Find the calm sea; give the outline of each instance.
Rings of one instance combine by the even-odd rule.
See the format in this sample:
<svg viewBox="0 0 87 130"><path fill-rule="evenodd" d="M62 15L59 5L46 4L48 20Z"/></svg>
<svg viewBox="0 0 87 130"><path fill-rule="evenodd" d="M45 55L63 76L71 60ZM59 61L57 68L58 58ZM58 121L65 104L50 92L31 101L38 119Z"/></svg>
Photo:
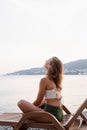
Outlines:
<svg viewBox="0 0 87 130"><path fill-rule="evenodd" d="M29 101L32 102L35 100L38 90L39 82L40 78L44 76L40 75L30 75L28 76L6 76L0 77L0 113L7 112L20 112L20 110L17 106L17 102L21 99L24 99ZM70 112L74 112L78 107L87 97L87 76L76 75L70 76L72 75L65 75L63 80L63 84L62 97L63 95L62 102L72 111Z"/></svg>

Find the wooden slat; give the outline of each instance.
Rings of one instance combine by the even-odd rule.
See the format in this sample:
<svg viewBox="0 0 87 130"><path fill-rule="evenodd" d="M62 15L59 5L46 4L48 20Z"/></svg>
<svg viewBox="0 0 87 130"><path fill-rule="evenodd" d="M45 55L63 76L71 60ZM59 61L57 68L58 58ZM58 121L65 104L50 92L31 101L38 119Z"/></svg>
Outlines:
<svg viewBox="0 0 87 130"><path fill-rule="evenodd" d="M28 122L28 126L32 128L35 128L37 125L38 127L39 128L52 129L55 129L55 125L51 123L45 123L33 122Z"/></svg>
<svg viewBox="0 0 87 130"><path fill-rule="evenodd" d="M10 126L14 126L18 123L22 116L22 113L4 113L0 115L0 125L5 125L8 126L6 125Z"/></svg>

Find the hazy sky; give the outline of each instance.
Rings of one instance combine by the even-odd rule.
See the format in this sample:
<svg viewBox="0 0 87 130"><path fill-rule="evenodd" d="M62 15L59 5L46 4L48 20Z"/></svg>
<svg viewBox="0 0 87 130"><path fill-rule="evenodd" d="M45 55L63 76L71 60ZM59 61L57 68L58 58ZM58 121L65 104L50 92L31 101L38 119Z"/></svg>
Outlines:
<svg viewBox="0 0 87 130"><path fill-rule="evenodd" d="M69 62L75 60L87 58L87 0L0 0L0 74L2 74L15 71L17 70L26 69L34 67L40 67L44 65L45 60L53 56L57 56L61 59L63 63Z"/></svg>

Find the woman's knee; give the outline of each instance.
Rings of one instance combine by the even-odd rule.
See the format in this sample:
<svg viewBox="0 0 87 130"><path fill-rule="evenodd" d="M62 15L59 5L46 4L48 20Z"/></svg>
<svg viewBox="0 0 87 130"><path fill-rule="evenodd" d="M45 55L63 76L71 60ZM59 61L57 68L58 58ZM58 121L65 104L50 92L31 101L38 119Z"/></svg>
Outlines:
<svg viewBox="0 0 87 130"><path fill-rule="evenodd" d="M20 107L23 105L24 100L22 99L18 101L17 105Z"/></svg>

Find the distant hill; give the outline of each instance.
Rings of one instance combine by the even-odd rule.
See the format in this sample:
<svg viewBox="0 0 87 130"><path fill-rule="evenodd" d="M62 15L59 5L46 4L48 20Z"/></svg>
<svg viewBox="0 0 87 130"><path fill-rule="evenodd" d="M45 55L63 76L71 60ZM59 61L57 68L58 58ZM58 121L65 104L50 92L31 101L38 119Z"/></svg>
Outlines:
<svg viewBox="0 0 87 130"><path fill-rule="evenodd" d="M80 60L74 61L64 64L64 73L67 74L79 74L86 75L87 73L87 59L82 59Z"/></svg>
<svg viewBox="0 0 87 130"><path fill-rule="evenodd" d="M36 68L32 68L24 70L22 70L11 73L5 74L8 75L40 75L45 73L45 69L42 67L38 67Z"/></svg>
<svg viewBox="0 0 87 130"><path fill-rule="evenodd" d="M87 75L87 59L80 59L82 60L78 60L74 61L64 64L64 74L69 75ZM24 70L22 70L11 73L5 74L8 75L40 75L45 74L45 69L42 67L38 67L36 68L32 68Z"/></svg>

